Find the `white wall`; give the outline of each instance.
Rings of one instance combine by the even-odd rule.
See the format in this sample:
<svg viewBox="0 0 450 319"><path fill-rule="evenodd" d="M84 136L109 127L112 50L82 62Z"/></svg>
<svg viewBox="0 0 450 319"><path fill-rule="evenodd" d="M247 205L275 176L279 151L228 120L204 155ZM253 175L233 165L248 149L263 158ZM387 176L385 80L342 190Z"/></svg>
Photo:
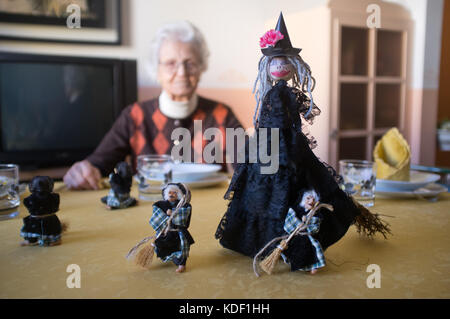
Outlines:
<svg viewBox="0 0 450 319"><path fill-rule="evenodd" d="M442 14L443 8L443 0L384 0L386 1L400 4L409 10L414 23L413 54L412 79L412 88L438 89L439 83L440 53L441 43Z"/></svg>
<svg viewBox="0 0 450 319"><path fill-rule="evenodd" d="M257 73L257 64L261 55L259 48L259 38L266 30L269 22L276 21L280 11L283 11L290 34L294 46L303 48L302 54L311 67L318 81L317 90L328 90L330 84L321 82L321 74L328 72L323 68L329 64L329 60L317 62L321 45L329 45L328 40L317 36L313 46L305 46L304 38L309 40L316 36L314 28L297 30L289 25L295 25L294 19L307 9L308 11L327 7L328 0L189 0L131 0L123 2L124 46L102 46L8 41L0 40L0 50L33 53L134 58L138 59L138 85L142 87L155 86L146 73L146 65L149 43L157 28L164 23L181 19L186 19L192 22L202 30L209 44L211 53L209 70L204 74L200 84L200 88L235 88L251 90ZM414 21L412 88L438 88L440 43L440 31L443 0L388 0L408 8ZM319 118L319 128L313 128L313 133L318 138L322 157L328 143L328 135L324 129L328 124L329 113L327 101L315 101L324 111ZM417 132L416 143L421 144L423 132ZM423 114L416 114L418 121Z"/></svg>
<svg viewBox="0 0 450 319"><path fill-rule="evenodd" d="M426 20L425 43L424 65L423 86L424 89L439 89L439 82L441 46L442 25L443 13L443 0L427 0Z"/></svg>
<svg viewBox="0 0 450 319"><path fill-rule="evenodd" d="M439 80L441 44L442 19L443 11L443 0L389 0L398 3L409 9L414 22L413 55L411 107L412 108L411 123L410 142L412 150L412 164L435 165L436 134Z"/></svg>
<svg viewBox="0 0 450 319"><path fill-rule="evenodd" d="M201 86L206 87L237 87L251 88L256 75L256 66L260 56L258 42L259 38L265 31L267 20L276 20L281 9L285 15L325 5L327 0L230 0L226 1L212 0L131 0L123 2L125 37L126 45L114 46L81 45L10 41L0 40L0 50L5 51L91 56L137 58L139 63L139 86L154 85L146 75L145 66L149 43L157 28L164 23L181 19L189 20L198 26L204 33L211 50L210 68L204 75ZM388 0L402 5L409 9L415 25L414 35L413 87L420 88L427 86L437 87L440 46L440 30L443 0ZM301 32L313 32L313 30L302 30ZM294 29L289 32L295 34Z"/></svg>
<svg viewBox="0 0 450 319"><path fill-rule="evenodd" d="M155 85L146 74L145 63L146 65L149 42L159 26L167 22L183 19L191 21L203 31L211 50L210 68L204 75L200 87L251 88L256 75L256 67L261 54L259 50L259 38L265 31L265 21L278 17L280 10L289 13L324 4L327 0L283 0L279 1L267 0L194 0L190 1L180 0L130 0L123 2L125 37L126 45L118 46L102 46L8 41L0 40L0 50L5 51L87 56L97 56L131 58L138 58L139 68L138 82L140 86L148 86Z"/></svg>

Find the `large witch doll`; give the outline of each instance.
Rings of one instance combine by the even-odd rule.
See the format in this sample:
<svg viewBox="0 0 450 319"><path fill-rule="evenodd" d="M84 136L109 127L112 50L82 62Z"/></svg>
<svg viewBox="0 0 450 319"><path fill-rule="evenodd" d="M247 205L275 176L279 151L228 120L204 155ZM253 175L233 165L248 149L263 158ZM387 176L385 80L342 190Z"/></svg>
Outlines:
<svg viewBox="0 0 450 319"><path fill-rule="evenodd" d="M237 166L225 196L229 201L228 208L217 229L216 236L222 246L251 257L259 256L264 257L277 247L276 241L269 247L266 245L275 239L286 235L286 222L293 216L299 223L315 221L314 232L310 232L311 238L306 235L307 227L303 234L290 241L290 248L284 251L283 258L291 264L291 270L312 270L317 262L322 266L316 246L320 243L320 253L342 238L352 224L356 224L358 231L370 236L380 231L384 236L389 232L388 226L344 192L339 184L340 178L333 168L318 159L312 151L317 142L302 127L302 119L311 125L315 117L320 114L319 108L315 105L311 94L315 85L310 68L299 55L300 49L292 47L282 14L280 14L276 29L268 31L260 40L261 49L263 56L259 63L258 77L255 83L257 105L254 116L255 136L259 140L266 135L259 134L262 129L267 131L267 154L272 150L271 143L278 143L279 168L275 173L264 174L261 169L265 164L258 160L254 164L248 157L250 143L246 143L246 161ZM314 210L317 219L306 218L307 209L299 209L305 193L314 194L317 203L322 203L327 207L319 206ZM278 134L273 134L273 129L278 129ZM288 211L294 215L287 217Z"/></svg>

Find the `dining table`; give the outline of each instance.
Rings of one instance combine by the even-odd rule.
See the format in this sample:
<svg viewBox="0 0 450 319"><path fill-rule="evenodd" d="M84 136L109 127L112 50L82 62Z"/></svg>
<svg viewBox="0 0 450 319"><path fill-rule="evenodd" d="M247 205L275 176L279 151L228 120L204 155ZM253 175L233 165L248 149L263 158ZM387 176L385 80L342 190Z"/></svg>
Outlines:
<svg viewBox="0 0 450 319"><path fill-rule="evenodd" d="M29 195L28 189L22 194L17 218L0 221L0 298L5 299L123 299L325 299L332 298L345 299L450 298L450 193L441 193L432 201L421 198L376 197L374 206L369 209L388 223L392 234L385 238L379 234L370 239L358 233L355 225L350 227L344 237L325 251L326 266L315 274L299 271L290 271L289 265L280 260L270 276L257 267L259 277L254 272L253 259L222 247L215 237L216 230L229 202L224 197L229 180L214 185L192 188L192 215L189 230L195 242L191 247L185 273L177 273L173 262L164 263L155 256L149 268L142 268L125 257L129 250L142 239L155 233L149 223L153 202L140 200L136 206L125 209L108 210L100 199L108 194L108 189L76 191L67 189L62 182L56 182L54 191L60 195L59 219L68 225L60 245L48 247L34 246L21 246L20 230L29 211L23 206L23 199ZM134 184L130 195L138 199L138 186Z"/></svg>

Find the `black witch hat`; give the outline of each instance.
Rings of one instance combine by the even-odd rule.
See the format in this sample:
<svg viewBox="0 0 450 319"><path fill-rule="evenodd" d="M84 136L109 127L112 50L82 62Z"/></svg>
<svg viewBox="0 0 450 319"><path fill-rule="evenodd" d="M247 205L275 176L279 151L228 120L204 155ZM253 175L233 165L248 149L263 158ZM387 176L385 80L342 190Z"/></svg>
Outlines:
<svg viewBox="0 0 450 319"><path fill-rule="evenodd" d="M275 30L275 31L279 31L283 35L283 39L278 40L275 45L260 49L265 56L293 56L298 55L301 50L300 48L293 48L287 30L282 13L281 11Z"/></svg>

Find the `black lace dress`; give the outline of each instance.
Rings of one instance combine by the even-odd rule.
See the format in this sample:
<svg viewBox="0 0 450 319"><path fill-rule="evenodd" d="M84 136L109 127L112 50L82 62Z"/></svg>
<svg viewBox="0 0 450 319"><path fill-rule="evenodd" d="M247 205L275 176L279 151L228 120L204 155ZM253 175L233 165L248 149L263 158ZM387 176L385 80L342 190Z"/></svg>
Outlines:
<svg viewBox="0 0 450 319"><path fill-rule="evenodd" d="M266 127L268 136L267 151L269 155L273 136L275 142L277 136L270 133L270 128L279 128L279 168L274 174L261 174L261 167L265 165L259 161L255 163L248 163L248 149L249 143L246 144L246 162L237 166L225 198L230 200L227 211L223 217L216 231L216 236L222 246L248 256L253 257L270 241L274 238L285 234L283 227L286 215L290 207L294 207L302 190L312 189L318 194L320 202L329 204L334 207L334 212L320 211L323 216L319 233L315 235L324 250L342 237L360 212L346 193L341 190L336 182L337 174L331 167L321 162L311 150L308 138L302 133L300 114L309 108L309 100L302 92L287 86L286 81L280 80L266 95L263 103L257 133ZM289 249L290 260L294 257L291 253L295 253L296 249ZM271 249L266 252L270 253Z"/></svg>

